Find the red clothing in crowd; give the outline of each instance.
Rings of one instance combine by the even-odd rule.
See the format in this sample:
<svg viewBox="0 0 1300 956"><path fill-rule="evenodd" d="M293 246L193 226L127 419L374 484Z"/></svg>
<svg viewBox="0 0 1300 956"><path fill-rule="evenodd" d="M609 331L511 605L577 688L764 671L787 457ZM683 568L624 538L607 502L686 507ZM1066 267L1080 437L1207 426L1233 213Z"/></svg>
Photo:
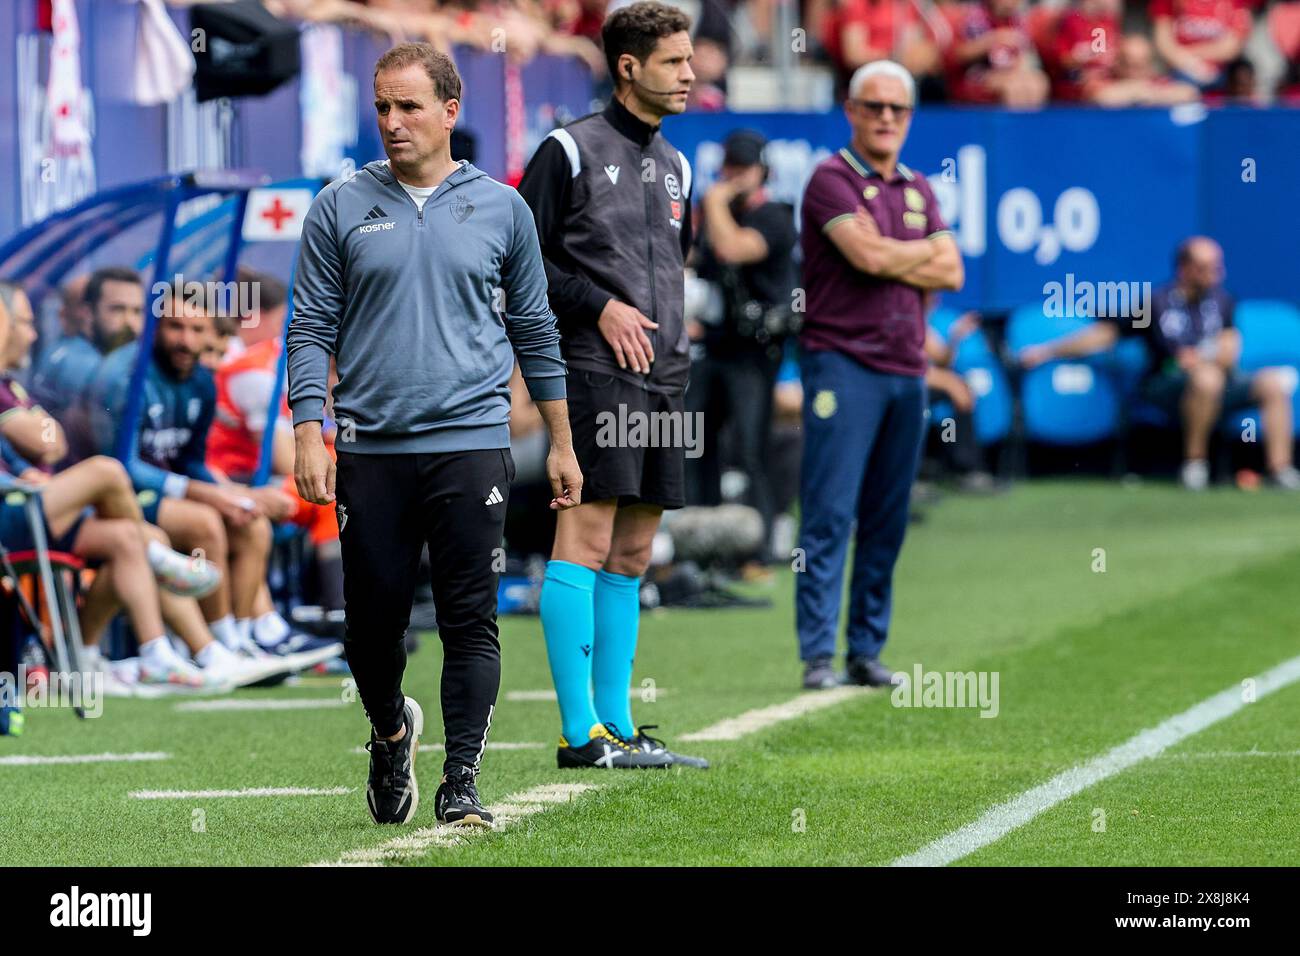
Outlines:
<svg viewBox="0 0 1300 956"><path fill-rule="evenodd" d="M1013 44L999 43L992 47L985 56L963 65L950 58L949 67L949 86L951 98L959 101L982 103L993 102L998 98L985 82L988 73L994 69L1005 69L1017 66L1028 51L1032 49L1032 44L1022 16L1018 13L1005 17L994 17L985 4L973 3L964 7L955 32L953 47L978 38L993 30L1008 28L1019 33L1019 41Z"/></svg>
<svg viewBox="0 0 1300 956"><path fill-rule="evenodd" d="M1245 0L1150 0L1149 15L1153 22L1159 19L1172 19L1174 39L1183 46L1216 40L1231 33L1235 33L1243 37L1249 34L1251 27L1251 17L1248 9L1243 6Z"/></svg>
<svg viewBox="0 0 1300 956"><path fill-rule="evenodd" d="M1106 15L1090 16L1077 9L1065 11L1059 22L1054 43L1054 58L1058 68L1054 77L1054 99L1082 100L1092 87L1110 78L1116 62L1122 31L1118 18Z"/></svg>
<svg viewBox="0 0 1300 956"><path fill-rule="evenodd" d="M889 56L894 52L905 29L918 20L913 6L898 0L838 0L824 20L821 40L824 47L834 62L842 67L846 66L841 35L848 27L861 25L866 30L868 46Z"/></svg>

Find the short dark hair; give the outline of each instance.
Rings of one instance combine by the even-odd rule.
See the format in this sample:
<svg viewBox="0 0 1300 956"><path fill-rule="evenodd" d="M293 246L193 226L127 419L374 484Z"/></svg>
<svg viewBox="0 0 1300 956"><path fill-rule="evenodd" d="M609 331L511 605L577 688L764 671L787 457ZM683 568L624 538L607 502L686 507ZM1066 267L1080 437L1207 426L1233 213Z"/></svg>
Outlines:
<svg viewBox="0 0 1300 956"><path fill-rule="evenodd" d="M235 316L227 314L223 312L220 312L213 316L214 324L214 328L217 335L224 337L230 337L236 335L240 326L240 320Z"/></svg>
<svg viewBox="0 0 1300 956"><path fill-rule="evenodd" d="M121 282L139 285L143 285L142 279L136 271L127 267L117 266L99 268L92 274L87 282L83 298L84 303L94 309L102 295L104 285L108 282Z"/></svg>
<svg viewBox="0 0 1300 956"><path fill-rule="evenodd" d="M400 69L413 65L422 66L431 81L436 95L442 103L452 99L460 100L462 93L461 78L453 61L427 42L409 42L400 44L390 49L380 57L375 66L375 78L382 71Z"/></svg>
<svg viewBox="0 0 1300 956"><path fill-rule="evenodd" d="M601 31L604 50L610 74L617 83L625 78L619 77L617 65L621 54L630 54L643 63L650 57L660 39L684 31L690 32L691 20L682 10L654 0L641 0L617 10L606 19Z"/></svg>
<svg viewBox="0 0 1300 956"><path fill-rule="evenodd" d="M287 287L285 283L275 276L240 265L237 275L237 281L243 284L251 284L256 283L258 292L258 302L261 310L274 310L285 304L287 300Z"/></svg>

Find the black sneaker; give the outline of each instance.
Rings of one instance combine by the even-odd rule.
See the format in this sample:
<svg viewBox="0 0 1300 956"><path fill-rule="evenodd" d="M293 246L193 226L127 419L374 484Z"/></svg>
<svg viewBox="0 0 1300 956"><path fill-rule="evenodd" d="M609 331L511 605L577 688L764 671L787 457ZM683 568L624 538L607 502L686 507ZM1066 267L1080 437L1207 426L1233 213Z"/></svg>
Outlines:
<svg viewBox="0 0 1300 956"><path fill-rule="evenodd" d="M834 668L832 658L828 657L810 659L806 662L803 680L803 688L810 690L822 690L829 689L839 686L840 680Z"/></svg>
<svg viewBox="0 0 1300 956"><path fill-rule="evenodd" d="M443 775L443 779L435 795L435 812L437 820L444 824L464 826L493 827L493 816L482 804L475 785L476 771L467 767L454 767Z"/></svg>
<svg viewBox="0 0 1300 956"><path fill-rule="evenodd" d="M560 745L557 751L557 766L562 769L584 767L608 769L624 769L667 768L673 763L666 751L656 753L644 751L613 734L602 725L596 725L600 730L593 730L593 734L586 744L579 747L570 746L564 737L560 737Z"/></svg>
<svg viewBox="0 0 1300 956"><path fill-rule="evenodd" d="M403 824L409 822L415 814L419 801L418 786L414 767L419 738L423 728L423 716L421 708L414 699L406 696L403 717L406 733L400 740L392 742L375 737L372 729L372 737L366 748L370 753L370 770L366 793L368 805L373 819L377 824Z"/></svg>
<svg viewBox="0 0 1300 956"><path fill-rule="evenodd" d="M883 687L892 686L895 673L889 667L878 660L865 657L856 657L847 659L846 664L845 683L873 687Z"/></svg>
<svg viewBox="0 0 1300 956"><path fill-rule="evenodd" d="M710 765L707 759L676 753L667 749L664 741L650 736L644 731L656 729L658 725L642 725L637 727L637 734L632 739L622 738L643 752L667 757L673 765L689 767L700 769L708 769ZM615 726L606 724L612 734L616 736L621 736Z"/></svg>

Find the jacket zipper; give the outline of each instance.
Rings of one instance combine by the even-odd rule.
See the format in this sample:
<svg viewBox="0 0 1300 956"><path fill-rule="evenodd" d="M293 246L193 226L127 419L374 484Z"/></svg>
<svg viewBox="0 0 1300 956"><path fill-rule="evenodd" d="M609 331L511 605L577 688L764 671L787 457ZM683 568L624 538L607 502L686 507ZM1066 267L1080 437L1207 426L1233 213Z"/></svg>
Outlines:
<svg viewBox="0 0 1300 956"><path fill-rule="evenodd" d="M644 193L645 200L647 248L647 262L649 270L650 300L650 318L652 322L657 322L657 314L654 259L653 255L652 186L651 182L646 182ZM659 350L658 329L650 330L652 347L657 359ZM642 389L648 389L649 373L642 380ZM642 169L648 150L642 149Z"/></svg>
<svg viewBox="0 0 1300 956"><path fill-rule="evenodd" d="M432 194L427 197L423 206L415 201L415 200L403 187L401 183L394 176L393 184L396 188L409 203L417 209L417 229L423 229L424 225L423 212L424 208L432 198Z"/></svg>

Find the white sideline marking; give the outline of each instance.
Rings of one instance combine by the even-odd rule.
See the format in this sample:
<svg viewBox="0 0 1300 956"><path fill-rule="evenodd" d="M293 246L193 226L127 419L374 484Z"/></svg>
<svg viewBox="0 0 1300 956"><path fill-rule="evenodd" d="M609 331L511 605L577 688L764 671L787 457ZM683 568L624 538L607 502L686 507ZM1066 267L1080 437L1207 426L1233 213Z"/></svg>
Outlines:
<svg viewBox="0 0 1300 956"><path fill-rule="evenodd" d="M687 741L733 741L778 723L797 718L809 713L839 704L854 697L869 693L871 689L854 686L835 688L824 691L810 691L783 703L748 711L736 717L728 718L696 732L683 735L681 739Z"/></svg>
<svg viewBox="0 0 1300 956"><path fill-rule="evenodd" d="M1246 706L1241 685L1237 684L1136 735L1124 743L1082 765L1066 770L1046 782L994 807L978 819L910 854L893 860L893 866L943 866L960 859L996 841L1056 805L1095 784L1161 753L1168 748L1241 710ZM1296 656L1253 678L1256 700L1300 680L1300 656Z"/></svg>
<svg viewBox="0 0 1300 956"><path fill-rule="evenodd" d="M308 865L317 866L349 866L382 865L387 862L418 856L435 847L453 847L491 832L502 830L523 818L546 810L550 805L568 802L584 792L599 789L599 785L577 783L541 785L519 793L508 795L499 803L491 807L494 817L493 829L442 825L420 828L407 835L390 840L377 847L346 851L335 861L324 861Z"/></svg>
<svg viewBox="0 0 1300 956"><path fill-rule="evenodd" d="M1165 759L1210 759L1254 757L1269 758L1289 758L1300 757L1300 750L1282 751L1264 751L1253 750L1247 751L1192 752L1163 755Z"/></svg>
<svg viewBox="0 0 1300 956"><path fill-rule="evenodd" d="M171 754L159 752L106 753L97 754L40 756L34 755L21 755L0 757L0 766L19 766L128 762L157 761L170 759Z"/></svg>
<svg viewBox="0 0 1300 956"><path fill-rule="evenodd" d="M260 700L236 698L183 702L174 705L174 710L181 712L241 711L277 711L343 708L351 705L340 697L329 698L285 699Z"/></svg>
<svg viewBox="0 0 1300 956"><path fill-rule="evenodd" d="M545 749L552 745L539 742L496 742L488 741L487 749L492 750L511 751ZM419 745L419 751L433 750L440 751L445 750L445 745L441 743L428 743L421 741ZM363 745L352 748L351 753L358 754L369 754Z"/></svg>
<svg viewBox="0 0 1300 956"><path fill-rule="evenodd" d="M505 696L508 702L533 702L556 701L557 697L554 689L543 689L541 690L522 690L508 691ZM639 699L643 688L631 687L629 691L629 699ZM669 692L666 688L656 687L653 692L657 695L663 695Z"/></svg>
<svg viewBox="0 0 1300 956"><path fill-rule="evenodd" d="M273 787L269 788L247 788L235 790L148 790L131 791L130 797L142 800L171 799L212 799L262 797L318 796L330 796L345 795L353 792L353 788L339 787L322 789L291 787Z"/></svg>
<svg viewBox="0 0 1300 956"><path fill-rule="evenodd" d="M491 807L496 821L493 830L439 826L421 829L373 848L345 851L337 861L321 861L310 866L383 866L386 862L420 855L434 847L451 847L485 833L503 829L521 818L544 811L551 804L568 802L584 792L599 789L601 785L585 784L549 784L535 787L521 793L506 796L501 803ZM782 721L795 718L869 692L868 688L844 687L820 692L808 692L786 703L750 711L710 726L701 731L683 736L683 740L734 740ZM507 700L555 700L555 691L515 691L507 693ZM489 743L488 747L530 749L546 747L546 743L496 744ZM431 749L442 745L421 745ZM353 751L366 753L362 746Z"/></svg>

